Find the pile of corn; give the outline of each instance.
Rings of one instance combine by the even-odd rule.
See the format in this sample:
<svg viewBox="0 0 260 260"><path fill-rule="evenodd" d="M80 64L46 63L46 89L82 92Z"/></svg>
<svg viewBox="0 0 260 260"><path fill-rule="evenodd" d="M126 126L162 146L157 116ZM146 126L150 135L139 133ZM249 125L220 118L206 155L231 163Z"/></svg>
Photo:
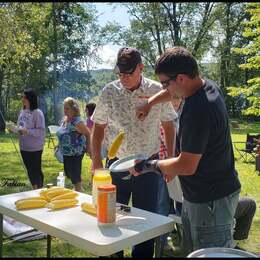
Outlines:
<svg viewBox="0 0 260 260"><path fill-rule="evenodd" d="M17 209L19 210L30 209L47 207L54 210L66 208L75 206L78 204L78 200L76 198L79 194L69 189L64 188L60 187L52 187L52 188L41 190L39 196L26 198L24 199L17 200L15 203Z"/></svg>

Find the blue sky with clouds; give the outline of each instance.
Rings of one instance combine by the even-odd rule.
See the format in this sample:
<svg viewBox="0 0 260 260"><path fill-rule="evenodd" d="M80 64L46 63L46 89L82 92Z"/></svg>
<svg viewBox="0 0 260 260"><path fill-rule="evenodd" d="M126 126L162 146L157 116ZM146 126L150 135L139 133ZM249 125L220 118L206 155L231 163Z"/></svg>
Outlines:
<svg viewBox="0 0 260 260"><path fill-rule="evenodd" d="M124 7L119 3L99 2L93 3L95 6L99 16L98 22L99 20L100 25L104 26L107 22L117 22L121 25L126 27L130 27L129 13L128 15L127 11L128 10ZM99 69L103 68L110 69L114 68L115 63L118 50L123 46L121 46L116 45L112 44L108 44L103 47L103 48L99 50L100 55L98 56L102 57L103 61L101 64L93 64L92 68L95 69ZM213 59L213 58L210 52L209 52L205 55L204 60L205 62L210 60Z"/></svg>
<svg viewBox="0 0 260 260"><path fill-rule="evenodd" d="M117 22L123 26L130 27L129 16L126 9L126 8L121 6L120 3L113 3L113 5L112 5L108 3L96 3L94 4L98 12L99 16L99 22L101 26L105 25L108 21L113 22ZM104 68L108 68L110 69L114 67L116 56L118 51L121 46L109 44L104 46L100 52L102 55L103 59L103 63L95 66L96 69Z"/></svg>

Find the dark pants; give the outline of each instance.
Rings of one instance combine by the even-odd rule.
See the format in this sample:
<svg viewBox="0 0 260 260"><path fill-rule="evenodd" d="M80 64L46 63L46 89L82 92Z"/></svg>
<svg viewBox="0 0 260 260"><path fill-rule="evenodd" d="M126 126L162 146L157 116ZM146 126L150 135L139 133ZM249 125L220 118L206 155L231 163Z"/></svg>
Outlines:
<svg viewBox="0 0 260 260"><path fill-rule="evenodd" d="M74 185L80 182L81 182L81 174L82 164L82 160L84 156L84 152L82 155L72 156L63 156L64 166L64 170L65 174L71 181Z"/></svg>
<svg viewBox="0 0 260 260"><path fill-rule="evenodd" d="M235 240L240 240L247 239L248 237L253 218L256 210L256 205L255 201L249 198L247 198L243 197L239 199L237 207L234 216L236 220L234 235L233 236Z"/></svg>
<svg viewBox="0 0 260 260"><path fill-rule="evenodd" d="M42 188L43 186L44 176L42 172L41 166L42 156L42 150L40 151L35 151L31 152L27 151L22 151L21 149L21 153L23 161L26 167L29 179L32 185L37 185L38 188Z"/></svg>
<svg viewBox="0 0 260 260"><path fill-rule="evenodd" d="M156 212L157 208L158 184L158 177L156 173L149 173L135 177L136 176L132 176L130 180L122 180L122 176L123 177L129 174L129 172L125 172L115 173L111 172L112 180L112 184L116 185L117 193L116 191L117 198L117 202L128 205L130 198L132 194L132 206L134 207L152 212ZM145 242L139 244L133 247L132 253L132 257L153 257L154 251L154 238ZM107 161L107 167L109 167L116 159ZM123 257L123 251L117 253L118 256Z"/></svg>

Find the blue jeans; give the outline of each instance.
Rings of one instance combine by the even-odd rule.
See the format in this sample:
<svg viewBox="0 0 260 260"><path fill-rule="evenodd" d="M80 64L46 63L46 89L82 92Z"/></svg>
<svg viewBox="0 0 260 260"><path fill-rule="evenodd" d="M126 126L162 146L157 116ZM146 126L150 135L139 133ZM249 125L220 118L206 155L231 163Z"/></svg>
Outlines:
<svg viewBox="0 0 260 260"><path fill-rule="evenodd" d="M145 210L155 213L157 209L158 179L158 174L153 172L142 175L136 177L132 176L130 180L122 180L122 176L123 177L129 174L129 171L125 172L115 173L111 172L112 182L116 187L116 198L117 202L127 205L129 202L132 195L132 203L133 207L139 208ZM137 258L141 257L144 258L148 257L152 259L154 252L154 238L134 246L132 250L132 257ZM106 165L107 168L115 161L118 159L116 158L111 160L107 160ZM123 251L119 251L121 252L116 253L118 257L123 257Z"/></svg>
<svg viewBox="0 0 260 260"><path fill-rule="evenodd" d="M212 247L224 247L233 248L235 244L233 238L234 216L235 212L238 202L240 190L239 190L223 198L217 200L204 203L192 203L184 199L182 207L182 220L184 232L183 237L183 248L189 253L195 250Z"/></svg>
<svg viewBox="0 0 260 260"><path fill-rule="evenodd" d="M163 175L158 175L158 192L157 209L156 213L166 216L168 216L170 212L172 205L171 199L170 199L167 185L165 181L162 176ZM168 233L167 233L159 237L161 245L159 246L162 247L158 250L163 250L164 245L166 244L166 240L168 235Z"/></svg>

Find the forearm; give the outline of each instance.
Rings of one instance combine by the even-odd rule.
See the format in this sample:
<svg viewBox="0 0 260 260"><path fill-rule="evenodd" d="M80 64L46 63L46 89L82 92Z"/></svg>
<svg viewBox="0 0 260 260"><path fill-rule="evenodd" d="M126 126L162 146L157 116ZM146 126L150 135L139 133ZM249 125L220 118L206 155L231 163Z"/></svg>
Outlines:
<svg viewBox="0 0 260 260"><path fill-rule="evenodd" d="M172 176L178 175L183 176L187 176L195 174L196 171L200 160L202 155L200 154L193 154L185 152L183 152L177 157L171 158L163 160L158 161L158 165L162 172L166 175L174 175Z"/></svg>
<svg viewBox="0 0 260 260"><path fill-rule="evenodd" d="M161 91L157 93L148 99L148 104L151 106L155 105L160 103L167 102L171 101L171 96L168 90L161 90Z"/></svg>
<svg viewBox="0 0 260 260"><path fill-rule="evenodd" d="M190 172L186 171L185 168L186 168L184 163L179 161L178 158L178 157L174 158L171 158L163 160L159 160L158 162L158 166L162 172L163 174L168 175L174 176L178 175L183 176L187 176L191 175Z"/></svg>
<svg viewBox="0 0 260 260"><path fill-rule="evenodd" d="M30 128L32 129L27 129L28 133L29 136L38 137L43 136L45 131L45 128Z"/></svg>
<svg viewBox="0 0 260 260"><path fill-rule="evenodd" d="M79 132L81 134L85 135L85 136L87 139L88 141L90 138L90 131L85 125L83 122L81 122L77 125L75 126L77 127L75 127L78 133Z"/></svg>
<svg viewBox="0 0 260 260"><path fill-rule="evenodd" d="M174 156L175 140L175 128L172 121L167 121L169 122L162 122L162 124L164 131L165 141L167 149L168 158L172 157Z"/></svg>
<svg viewBox="0 0 260 260"><path fill-rule="evenodd" d="M90 141L91 149L91 156L94 170L99 168L103 168L102 160L101 156L101 152L102 142L104 138L104 129L99 128L101 127L94 126L93 130L91 134L91 143Z"/></svg>

